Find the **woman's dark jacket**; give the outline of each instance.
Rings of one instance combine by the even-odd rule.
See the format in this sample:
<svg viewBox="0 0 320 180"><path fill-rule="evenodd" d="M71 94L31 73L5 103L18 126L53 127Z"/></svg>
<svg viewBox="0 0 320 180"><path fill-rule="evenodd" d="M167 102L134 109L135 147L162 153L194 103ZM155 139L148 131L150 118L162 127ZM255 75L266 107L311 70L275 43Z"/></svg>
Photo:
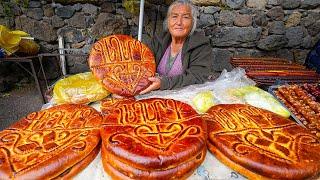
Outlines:
<svg viewBox="0 0 320 180"><path fill-rule="evenodd" d="M162 76L160 90L180 88L187 85L204 83L207 79L210 74L213 70L213 53L210 44L209 39L199 33L195 32L192 35L188 36L183 45L182 50L182 60L183 74L171 77ZM152 40L150 46L149 46L153 52L155 56L157 66L159 65L160 61L171 41L171 37L170 33L166 32L159 36L156 35Z"/></svg>

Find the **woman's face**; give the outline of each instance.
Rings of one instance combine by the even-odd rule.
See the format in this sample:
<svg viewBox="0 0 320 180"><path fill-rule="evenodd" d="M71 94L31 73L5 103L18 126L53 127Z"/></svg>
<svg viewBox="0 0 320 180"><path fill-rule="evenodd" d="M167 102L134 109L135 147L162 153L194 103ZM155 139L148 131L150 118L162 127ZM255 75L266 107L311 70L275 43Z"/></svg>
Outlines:
<svg viewBox="0 0 320 180"><path fill-rule="evenodd" d="M170 33L173 38L183 38L187 37L191 30L192 26L192 19L191 8L187 5L174 5L172 9L170 15L169 13L168 22L168 28Z"/></svg>

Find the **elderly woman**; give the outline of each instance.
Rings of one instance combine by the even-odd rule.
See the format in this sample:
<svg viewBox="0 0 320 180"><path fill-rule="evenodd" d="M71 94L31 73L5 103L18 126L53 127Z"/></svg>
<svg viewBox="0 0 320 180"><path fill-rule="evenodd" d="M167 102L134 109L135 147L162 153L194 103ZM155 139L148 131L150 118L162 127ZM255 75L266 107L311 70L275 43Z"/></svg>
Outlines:
<svg viewBox="0 0 320 180"><path fill-rule="evenodd" d="M152 41L150 47L153 51L155 56L157 67L157 73L161 76L157 77L152 77L148 79L153 83L139 94L143 94L158 89L162 90L169 89L173 89L189 85L202 83L207 80L213 66L213 59L212 48L211 50L209 39L198 33L194 32L197 20L197 11L193 5L187 0L177 0L170 5L168 11L164 24L165 33L160 36L156 36Z"/></svg>

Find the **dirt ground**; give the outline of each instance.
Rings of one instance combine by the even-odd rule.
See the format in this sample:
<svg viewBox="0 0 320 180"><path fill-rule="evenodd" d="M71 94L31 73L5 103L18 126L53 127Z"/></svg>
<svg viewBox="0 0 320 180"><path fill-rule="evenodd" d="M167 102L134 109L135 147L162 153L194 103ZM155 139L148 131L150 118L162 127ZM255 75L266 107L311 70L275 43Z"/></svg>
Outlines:
<svg viewBox="0 0 320 180"><path fill-rule="evenodd" d="M32 112L40 110L43 104L42 101L41 96L37 90L35 84L33 83L29 83L31 84L24 84L23 86L17 87L12 90L9 92L4 93L0 93L0 130L2 130L21 118Z"/></svg>

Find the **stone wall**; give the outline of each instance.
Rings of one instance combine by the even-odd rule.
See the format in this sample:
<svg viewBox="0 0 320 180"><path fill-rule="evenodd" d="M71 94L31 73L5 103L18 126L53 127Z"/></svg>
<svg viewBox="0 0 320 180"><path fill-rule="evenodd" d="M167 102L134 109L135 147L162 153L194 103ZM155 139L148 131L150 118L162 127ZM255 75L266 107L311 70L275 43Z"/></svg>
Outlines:
<svg viewBox="0 0 320 180"><path fill-rule="evenodd" d="M303 63L308 52L320 37L320 0L314 0L193 0L200 12L197 31L201 31L210 38L213 51L215 55L215 70L220 71L225 68L230 69L229 58L233 56L264 56L283 57L296 62ZM79 0L74 3L62 4L55 1L29 1L28 9L13 3L11 8L12 12L10 16L5 12L5 8L0 6L0 24L4 24L13 29L21 29L31 34L41 46L41 52L57 52L58 45L57 40L58 35L63 35L66 48L76 49L72 52L89 53L93 43L100 38L112 34L127 34L137 37L138 27L138 15L134 15L126 11L119 0L89 1L91 3L79 3ZM163 3L169 1L155 1L146 5L145 12L143 42L149 41L154 32L159 32L162 28L162 22L166 14L167 6ZM68 72L72 74L88 70L86 58L69 57L67 61L68 67ZM47 66L56 66L49 63Z"/></svg>

